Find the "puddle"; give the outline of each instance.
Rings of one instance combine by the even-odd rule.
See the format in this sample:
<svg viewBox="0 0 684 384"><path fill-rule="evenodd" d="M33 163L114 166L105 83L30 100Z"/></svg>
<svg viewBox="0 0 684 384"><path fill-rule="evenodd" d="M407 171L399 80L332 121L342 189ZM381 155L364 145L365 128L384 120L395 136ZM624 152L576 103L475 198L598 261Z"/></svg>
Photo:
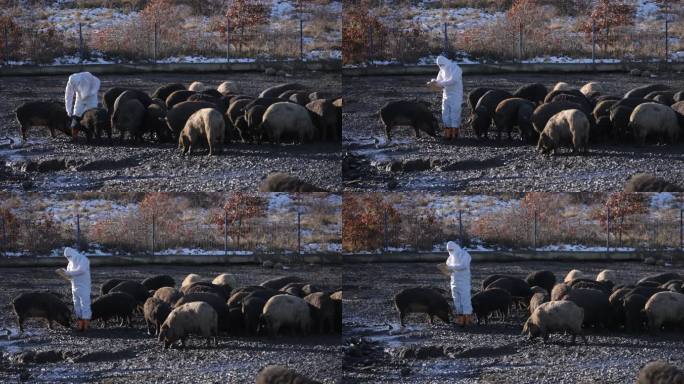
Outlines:
<svg viewBox="0 0 684 384"><path fill-rule="evenodd" d="M71 191L80 191L100 188L103 182L99 181L94 181L88 178L74 174L58 176L53 176L46 178L46 183L39 188L43 190L64 191L62 192Z"/></svg>
<svg viewBox="0 0 684 384"><path fill-rule="evenodd" d="M415 139L406 137L400 138L394 138L388 142L384 136L374 136L372 137L368 137L360 138L345 142L345 147L355 155L368 158L372 161L378 163L387 162L398 156L402 152L406 152L400 149L400 147L408 145L412 145L416 143Z"/></svg>
<svg viewBox="0 0 684 384"><path fill-rule="evenodd" d="M24 347L18 344L24 344L27 339L34 336L39 334L26 330L20 336L18 328L11 327L9 328L4 328L0 329L0 352L4 352L13 354L18 353L24 351Z"/></svg>
<svg viewBox="0 0 684 384"><path fill-rule="evenodd" d="M18 341L19 340L8 340L5 338L1 339L0 340L0 351L7 353L13 354L18 353L23 351L23 348L17 345Z"/></svg>
<svg viewBox="0 0 684 384"><path fill-rule="evenodd" d="M411 343L415 343L424 341L428 339L427 337L417 336L416 333L420 333L426 329L422 326L418 325L407 325L402 329L399 323L392 323L383 325L365 326L353 325L352 335L360 336L370 341L379 343L383 345L385 350L398 348Z"/></svg>
<svg viewBox="0 0 684 384"><path fill-rule="evenodd" d="M415 371L413 375L419 375L425 377L429 377L431 380L440 378L447 379L447 381L458 379L462 379L479 376L481 370L480 367L460 361L454 360L432 360L413 367Z"/></svg>

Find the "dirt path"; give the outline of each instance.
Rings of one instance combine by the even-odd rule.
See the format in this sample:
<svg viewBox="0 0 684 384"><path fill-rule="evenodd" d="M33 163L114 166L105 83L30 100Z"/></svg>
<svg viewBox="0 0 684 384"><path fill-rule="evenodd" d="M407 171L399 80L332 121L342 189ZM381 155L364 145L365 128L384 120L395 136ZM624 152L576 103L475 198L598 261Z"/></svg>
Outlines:
<svg viewBox="0 0 684 384"><path fill-rule="evenodd" d="M569 345L569 338L554 334L546 346L539 339L532 343L520 333L527 314L521 310L504 323L498 320L488 325L475 326L462 330L439 322L432 326L427 324L425 315L414 314L408 317L407 331L400 333L398 315L393 306L392 297L402 289L417 286L436 286L449 290L449 278L441 274L434 263L354 264L354 279L345 279L344 326L343 330L345 383L430 383L446 381L453 383L502 383L506 382L527 383L625 383L634 381L640 367L651 360L665 359L677 366L684 364L684 333L666 333L656 336L646 334L632 335L617 331L595 330L586 331L589 345ZM605 268L613 269L628 282L652 273L677 271L683 273L684 269L649 266L635 263L583 263L573 265L559 262L528 262L524 263L473 263L473 287L479 287L484 276L500 273L523 277L533 270L551 269L560 280L573 267L593 275Z"/></svg>
<svg viewBox="0 0 684 384"><path fill-rule="evenodd" d="M48 129L33 128L29 133L29 145L19 149L0 149L0 189L20 191L76 191L91 190L114 191L189 191L254 190L267 174L278 171L292 174L315 185L332 190L338 190L341 181L339 144L268 145L230 144L221 155L209 158L202 153L183 157L175 144L150 144L136 145L131 142L109 145L104 143L87 145L83 142L74 144L60 132L57 139L50 139ZM137 88L152 93L159 85L176 82L188 84L193 80L200 80L211 86L217 86L223 81L229 79L237 82L245 94L256 95L263 89L283 82L299 82L317 90L329 90L337 93L341 92L340 75L309 72L285 78L253 74L168 74L108 75L100 76L102 92L114 86ZM44 99L63 100L66 76L40 77L3 77L0 95L0 137L20 137L18 125L13 110L24 102Z"/></svg>
<svg viewBox="0 0 684 384"><path fill-rule="evenodd" d="M214 382L240 383L253 382L256 372L262 367L269 364L285 365L325 383L339 382L341 374L341 354L340 337L333 335L300 337L286 336L273 339L265 337L241 337L223 336L219 338L219 348L205 348L204 341L191 337L187 349L162 351L161 344L155 337L147 335L142 318L138 316L133 329L115 326L104 330L98 323L87 334L78 334L57 325L52 332L40 320L29 320L26 324L26 336L12 341L0 340L0 382L17 382L24 379L33 382L94 382L113 383L134 382L183 383ZM94 295L103 281L114 277L140 280L153 274L170 274L179 284L187 273L192 272L209 277L224 272L235 273L241 285L251 285L276 276L295 275L324 286L340 286L341 266L293 266L289 271L278 271L252 266L137 266L122 268L106 267L94 268L92 272ZM17 269L0 269L0 303L5 309L0 314L0 329L11 329L16 332L15 318L9 306L11 299L22 292L47 289L61 293L69 300L71 289L48 268L21 268ZM28 350L41 351L54 351L67 356L67 360L40 364L21 364L12 362L12 358Z"/></svg>
<svg viewBox="0 0 684 384"><path fill-rule="evenodd" d="M424 135L416 141L412 128L393 131L393 141L388 146L384 137L384 129L377 114L382 105L391 100L418 99L429 101L436 116L440 117L441 95L430 91L424 86L430 76L378 76L374 77L343 77L345 104L343 122L343 145L345 149L343 164L344 190L418 190L479 192L508 191L613 191L622 189L625 180L635 172L650 172L674 182L684 180L684 144L635 146L631 144L601 143L592 144L589 156L563 155L551 158L538 154L533 145L507 140L496 141L490 128L490 140L477 141L470 126L462 130L462 139L452 144ZM605 85L607 94L622 94L632 88L650 83L666 83L677 89L684 89L684 77L680 74L670 74L654 79L635 78L620 74L522 74L516 75L467 76L463 79L466 92L477 87L492 87L513 91L522 84L540 82L551 88L558 80L579 87L589 81L598 81ZM393 172L386 170L391 162L410 160L421 159L428 170L408 172ZM463 122L471 112L464 105Z"/></svg>

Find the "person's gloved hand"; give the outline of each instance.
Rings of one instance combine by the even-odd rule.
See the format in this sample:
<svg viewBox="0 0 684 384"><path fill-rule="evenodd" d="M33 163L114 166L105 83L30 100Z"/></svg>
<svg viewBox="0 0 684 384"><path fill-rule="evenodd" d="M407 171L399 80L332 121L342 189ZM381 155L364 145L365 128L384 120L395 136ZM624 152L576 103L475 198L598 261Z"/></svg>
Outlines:
<svg viewBox="0 0 684 384"><path fill-rule="evenodd" d="M426 84L428 88L429 88L436 91L440 89L441 88L437 82L436 79L432 79Z"/></svg>
<svg viewBox="0 0 684 384"><path fill-rule="evenodd" d="M59 268L55 270L55 271L58 275L66 280L69 280L68 276L66 273L66 269L62 268Z"/></svg>

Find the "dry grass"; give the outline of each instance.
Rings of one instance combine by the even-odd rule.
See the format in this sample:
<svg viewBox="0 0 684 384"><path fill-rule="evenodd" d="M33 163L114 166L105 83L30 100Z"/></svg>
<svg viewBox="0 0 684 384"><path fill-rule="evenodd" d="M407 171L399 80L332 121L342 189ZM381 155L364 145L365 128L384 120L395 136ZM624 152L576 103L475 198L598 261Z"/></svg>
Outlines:
<svg viewBox="0 0 684 384"><path fill-rule="evenodd" d="M0 210L8 210L21 220L13 232L14 236L9 243L0 245L1 250L23 251L35 254L43 254L61 246L73 243L75 238L76 215L80 215L80 223L83 246L87 248L95 245L114 252L149 252L152 247L152 217L140 208L146 194L108 194L87 193L49 196L40 194L10 195L0 196ZM155 219L155 249L198 248L208 250L221 250L225 247L223 226L214 219L223 215L223 202L228 199L228 194L163 194L158 197ZM292 204L276 211L270 211L266 216L249 219L234 223L228 228L228 249L275 252L282 251L297 252L297 222L296 205ZM302 247L312 243L329 244L340 244L340 200L331 198L326 194L301 196L295 203L303 213L301 217ZM32 238L40 238L36 243Z"/></svg>

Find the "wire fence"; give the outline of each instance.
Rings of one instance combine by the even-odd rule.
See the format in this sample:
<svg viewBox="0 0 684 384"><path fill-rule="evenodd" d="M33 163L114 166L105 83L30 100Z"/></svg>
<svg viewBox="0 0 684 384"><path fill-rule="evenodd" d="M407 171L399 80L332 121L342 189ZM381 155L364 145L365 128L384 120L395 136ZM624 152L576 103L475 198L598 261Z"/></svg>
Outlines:
<svg viewBox="0 0 684 384"><path fill-rule="evenodd" d="M239 219L230 222L227 213L203 220L171 220L163 216L128 215L125 221L102 219L90 220L75 212L73 219L55 223L48 215L38 212L17 217L0 217L0 256L46 256L67 246L75 246L84 251L98 255L137 255L192 254L215 255L262 253L286 253L295 255L306 253L338 253L339 234L332 233L321 224L319 216L294 209L288 212L279 212L277 217L258 217Z"/></svg>
<svg viewBox="0 0 684 384"><path fill-rule="evenodd" d="M323 21L303 17L240 29L233 28L229 19L205 21L209 25L186 30L181 28L170 28L157 22L151 23L138 17L124 22L120 26L101 29L95 29L85 21L65 30L20 23L0 23L0 57L2 65L33 64L71 64L117 62L121 63L136 62L156 63L183 62L200 60L224 62L298 60L302 61L313 60L339 59L340 42L331 40L326 31L335 27Z"/></svg>
<svg viewBox="0 0 684 384"><path fill-rule="evenodd" d="M357 52L353 61L366 63L372 65L391 63L406 64L427 63L426 59L445 52L457 58L487 62L514 62L532 63L540 61L597 63L606 62L650 62L671 63L684 62L684 48L681 44L684 34L681 21L677 22L672 12L662 8L656 15L656 22L640 25L615 26L604 29L598 28L594 22L584 31L573 28L562 28L543 26L535 26L533 22L518 25L497 21L470 28L460 28L452 21L435 21L428 28L408 27L395 23L388 23L380 29L375 25L368 25L361 42L364 52Z"/></svg>
<svg viewBox="0 0 684 384"><path fill-rule="evenodd" d="M443 250L447 241L457 239L472 249L522 249L546 251L579 250L615 251L646 250L684 250L684 209L669 209L661 211L655 216L647 214L623 216L618 217L613 212L603 221L577 216L551 218L543 217L537 212L515 211L499 216L489 214L485 216L469 214L467 210L460 210L446 218L435 219L433 215L421 215L414 212L401 213L397 216L389 215L386 210L381 222L381 230L382 242L377 242L378 249L366 249L362 251L413 251L417 252Z"/></svg>

